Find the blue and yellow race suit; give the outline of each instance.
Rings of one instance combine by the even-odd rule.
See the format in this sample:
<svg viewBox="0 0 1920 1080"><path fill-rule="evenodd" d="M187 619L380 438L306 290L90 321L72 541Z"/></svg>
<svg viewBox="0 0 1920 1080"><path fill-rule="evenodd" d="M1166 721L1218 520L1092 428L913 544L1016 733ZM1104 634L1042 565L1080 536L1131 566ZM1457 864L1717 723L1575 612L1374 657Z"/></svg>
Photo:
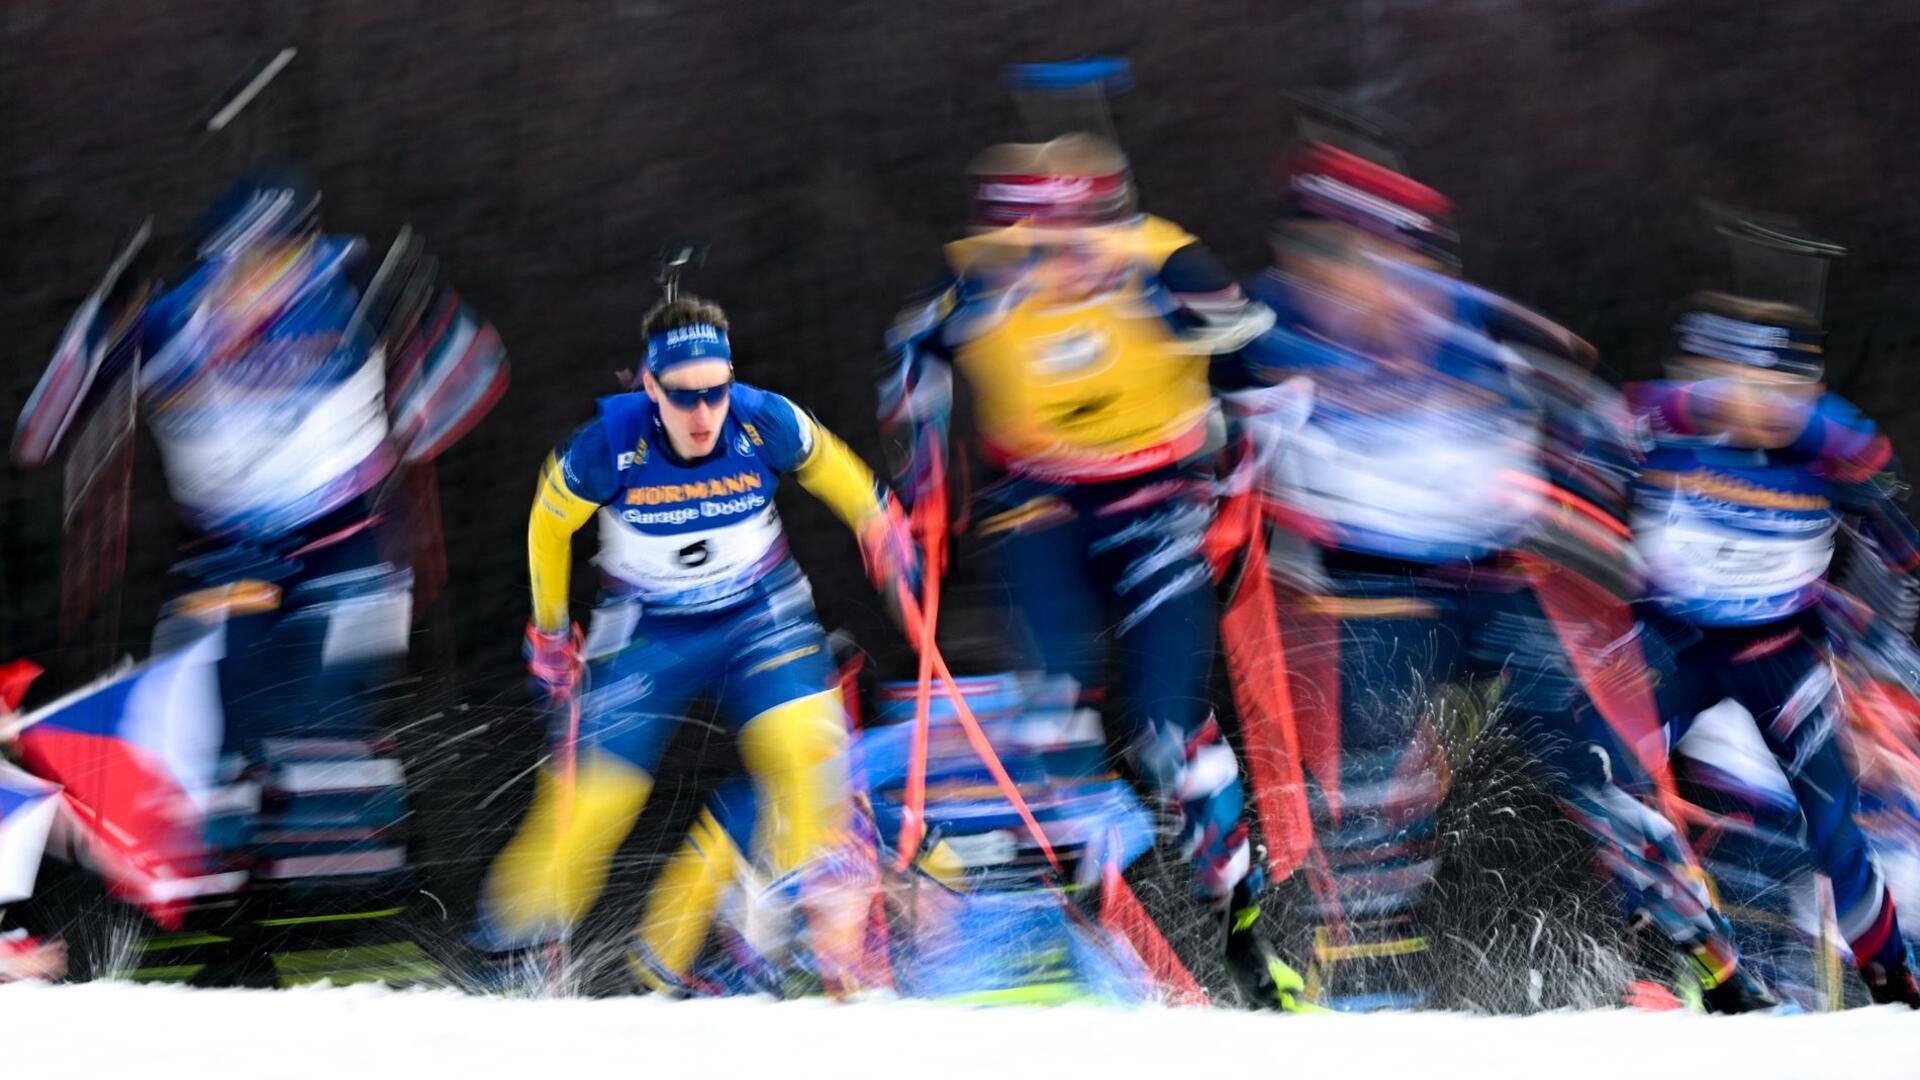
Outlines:
<svg viewBox="0 0 1920 1080"><path fill-rule="evenodd" d="M696 695L707 695L736 736L757 796L746 820L723 821L711 812L696 825L690 847L667 868L650 899L636 947L641 977L669 984L689 971L740 856L749 852L771 876L792 872L842 837L849 819L845 718L809 585L790 554L773 499L782 477L789 475L856 527L885 511L885 490L850 450L791 401L768 391L737 384L714 451L695 461L675 455L650 398L636 392L601 399L597 414L544 467L528 530L535 622L544 629L565 628L571 535L597 515L602 588L586 638L575 783L564 796L553 774L542 775L533 811L496 862L484 895L479 938L488 948L507 949L540 942L578 923L601 893L612 857L646 803L664 745Z"/></svg>
<svg viewBox="0 0 1920 1080"><path fill-rule="evenodd" d="M1146 217L1066 234L1016 225L948 245L951 279L932 299L906 313L889 336L893 363L881 391L882 423L918 448L945 448L953 372L969 387L981 454L996 476L979 494L978 531L990 542L1033 644L1032 667L1074 678L1089 701L1101 698L1110 662L1119 679L1117 708L1106 711L1108 738L1182 816L1181 844L1207 894L1223 898L1248 874L1250 861L1238 764L1205 703L1217 627L1210 571L1200 549L1214 507L1209 455L1221 442L1209 371L1218 356L1230 356L1272 322L1193 237L1167 221ZM1106 277L1070 303L1037 290L1030 272L1047 261L1074 258ZM916 471L938 455L915 454Z"/></svg>

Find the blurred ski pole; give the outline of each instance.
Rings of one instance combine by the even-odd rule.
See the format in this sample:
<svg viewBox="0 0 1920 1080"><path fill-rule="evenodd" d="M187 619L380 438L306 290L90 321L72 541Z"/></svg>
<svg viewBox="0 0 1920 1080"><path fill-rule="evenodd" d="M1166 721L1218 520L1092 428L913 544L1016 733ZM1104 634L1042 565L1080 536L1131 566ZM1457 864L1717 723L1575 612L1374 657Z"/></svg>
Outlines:
<svg viewBox="0 0 1920 1080"><path fill-rule="evenodd" d="M564 850L571 824L576 792L577 766L577 751L581 714L579 681L582 676L581 644L576 627L573 632L575 646L570 662L573 670L564 694L567 722L564 738L557 750L556 770L558 786L555 820L555 851ZM571 926L567 926L550 944L548 954L548 982L550 995L559 996L565 993L570 957Z"/></svg>
<svg viewBox="0 0 1920 1080"><path fill-rule="evenodd" d="M931 639L930 627L919 605L903 581L897 584L896 595L910 635L926 643L926 653L972 749L1021 819L1055 871L1062 872L1062 865L1049 840L979 724L944 659ZM924 797L924 756L922 754L920 786Z"/></svg>
<svg viewBox="0 0 1920 1080"><path fill-rule="evenodd" d="M945 474L937 443L928 436L931 481L912 511L923 552L921 610L923 614L915 640L918 656L914 726L911 739L905 803L897 845L896 870L905 871L912 863L925 837L926 827L924 813L932 683L940 589L946 541L946 505Z"/></svg>

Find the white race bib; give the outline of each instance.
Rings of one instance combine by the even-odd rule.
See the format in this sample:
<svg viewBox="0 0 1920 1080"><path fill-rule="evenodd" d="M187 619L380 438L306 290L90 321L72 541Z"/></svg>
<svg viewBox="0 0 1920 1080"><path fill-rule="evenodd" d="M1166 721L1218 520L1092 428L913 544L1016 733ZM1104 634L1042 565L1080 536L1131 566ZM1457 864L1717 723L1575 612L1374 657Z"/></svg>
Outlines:
<svg viewBox="0 0 1920 1080"><path fill-rule="evenodd" d="M1800 534L1758 535L1718 526L1698 516L1639 511L1634 515L1633 530L1648 569L1649 580L1664 594L1678 599L1704 601L1761 600L1789 596L1824 576L1833 553L1836 524L1830 521Z"/></svg>
<svg viewBox="0 0 1920 1080"><path fill-rule="evenodd" d="M1283 460L1282 474L1290 477L1290 500L1314 517L1348 527L1406 540L1412 545L1500 547L1524 530L1540 510L1540 497L1517 479L1540 476L1538 432L1529 428L1520 432L1486 432L1474 439L1425 424L1409 427L1398 417L1365 425L1308 425L1298 433Z"/></svg>
<svg viewBox="0 0 1920 1080"><path fill-rule="evenodd" d="M672 533L649 533L623 519L628 515L690 514L689 521L698 520L708 502L694 501L666 508L642 506L608 506L601 509L600 549L597 561L604 571L634 587L641 598L666 603L695 603L721 596L754 581L785 546L781 525L771 498L757 492L733 498L759 499L764 505L756 514L715 528Z"/></svg>
<svg viewBox="0 0 1920 1080"><path fill-rule="evenodd" d="M301 401L291 389L235 387L215 378L192 391L193 400L171 407L153 424L172 494L181 506L202 518L217 519L272 512L295 505L347 475L377 452L388 436L383 365L376 352L349 377L333 387L311 392L311 400Z"/></svg>

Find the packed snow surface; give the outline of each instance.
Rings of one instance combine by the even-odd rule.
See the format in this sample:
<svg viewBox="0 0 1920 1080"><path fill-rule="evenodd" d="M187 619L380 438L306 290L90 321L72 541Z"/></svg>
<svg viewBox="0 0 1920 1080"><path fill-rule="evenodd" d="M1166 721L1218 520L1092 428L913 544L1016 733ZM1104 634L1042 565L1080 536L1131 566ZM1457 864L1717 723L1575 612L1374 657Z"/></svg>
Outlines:
<svg viewBox="0 0 1920 1080"><path fill-rule="evenodd" d="M1892 1007L1835 1014L1720 1018L1678 1013L1588 1012L1517 1018L1424 1013L1291 1017L1196 1009L962 1008L916 1003L608 1000L480 998L449 991L398 992L368 987L217 991L95 982L75 986L0 985L0 1075L23 1078L235 1078L241 1080L510 1077L525 1080L885 1077L894 1080L1057 1078L1370 1077L1560 1080L1732 1076L1747 1080L1863 1076L1920 1077L1920 1015Z"/></svg>

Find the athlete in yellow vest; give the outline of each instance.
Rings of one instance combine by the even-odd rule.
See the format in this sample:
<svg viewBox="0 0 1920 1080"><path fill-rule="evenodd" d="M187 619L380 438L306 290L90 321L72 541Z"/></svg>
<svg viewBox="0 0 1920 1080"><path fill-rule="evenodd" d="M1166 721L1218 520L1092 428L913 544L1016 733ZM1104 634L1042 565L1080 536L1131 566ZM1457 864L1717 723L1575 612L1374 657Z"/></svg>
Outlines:
<svg viewBox="0 0 1920 1080"><path fill-rule="evenodd" d="M1181 816L1180 848L1225 922L1228 963L1250 1003L1279 1008L1292 1004L1301 986L1254 925L1259 913L1238 765L1205 702L1217 631L1210 570L1200 550L1213 507L1211 459L1223 436L1209 373L1216 368L1239 374L1234 354L1273 324L1270 311L1247 300L1229 273L1185 230L1136 210L1126 160L1112 143L1089 135L1067 135L1046 143L995 146L971 167L976 228L946 249L951 278L934 297L904 314L889 338L893 361L882 387L882 422L913 450L902 486L911 495L928 486L945 448L954 372L969 389L980 454L995 473L975 509L1035 648L1032 666L1076 679L1089 706L1101 707L1109 664L1119 677L1114 707L1103 709L1109 739Z"/></svg>

